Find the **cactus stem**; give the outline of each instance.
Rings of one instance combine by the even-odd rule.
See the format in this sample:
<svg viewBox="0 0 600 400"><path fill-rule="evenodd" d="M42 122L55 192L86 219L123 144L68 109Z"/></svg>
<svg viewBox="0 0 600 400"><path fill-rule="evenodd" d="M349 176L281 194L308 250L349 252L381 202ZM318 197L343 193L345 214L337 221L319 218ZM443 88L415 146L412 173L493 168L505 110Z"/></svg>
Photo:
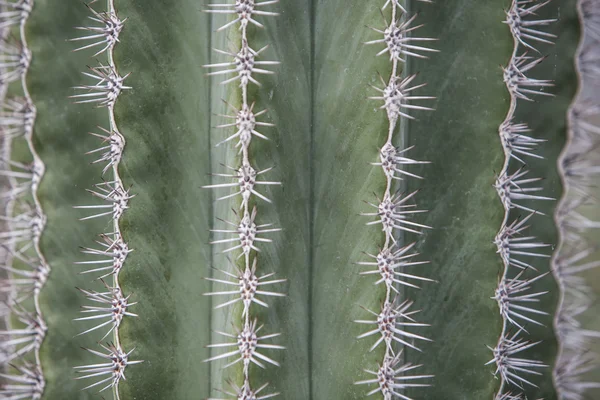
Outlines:
<svg viewBox="0 0 600 400"><path fill-rule="evenodd" d="M24 96L4 99L0 110L0 125L6 145L10 148L12 139L23 138L33 159L28 165L10 160L10 149L5 155L3 175L9 177L11 188L1 196L8 201L10 210L19 210L17 215L5 218L9 230L0 233L0 240L8 253L7 264L1 267L12 275L1 283L0 290L10 294L7 306L13 317L23 325L21 329L10 328L0 333L3 338L0 348L0 365L11 364L18 375L2 374L3 378L19 384L2 386L0 394L8 398L20 398L24 393L34 399L40 399L45 387L45 383L40 358L40 348L47 332L47 328L40 306L39 296L51 270L40 249L40 239L46 223L46 217L42 209L37 192L45 167L34 146L33 131L36 113L28 88L26 76L31 62L31 52L27 44L25 26L33 6L33 0L2 1L3 10L0 14L0 29L16 27L19 31L19 38L15 40L4 39L0 40L0 65L2 72L0 78L4 83L19 82ZM22 261L31 270L11 268L13 258ZM33 296L33 309L29 312L21 302ZM36 253L33 257L24 255L30 248ZM23 359L33 352L33 362ZM31 200L25 200L25 195L31 195Z"/></svg>

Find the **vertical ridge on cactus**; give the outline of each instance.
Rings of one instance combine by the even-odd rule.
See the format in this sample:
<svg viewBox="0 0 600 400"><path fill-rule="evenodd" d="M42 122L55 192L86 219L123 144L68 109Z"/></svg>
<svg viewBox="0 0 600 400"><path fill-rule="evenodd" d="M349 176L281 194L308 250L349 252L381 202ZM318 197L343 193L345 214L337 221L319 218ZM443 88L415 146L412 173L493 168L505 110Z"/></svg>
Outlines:
<svg viewBox="0 0 600 400"><path fill-rule="evenodd" d="M283 296L279 293L256 290L260 284L255 274L257 267L257 257L250 261L251 251L261 252L253 242L272 242L271 240L256 237L257 229L255 222L258 208L254 205L250 214L250 205L253 195L271 204L270 199L256 190L254 185L281 185L281 182L258 180L258 176L271 170L272 168L257 171L250 165L249 146L253 135L266 139L266 137L255 130L254 102L249 104L248 85L252 83L260 87L261 83L253 75L269 75L275 73L262 67L280 64L276 61L256 61L257 57L269 47L267 45L255 51L249 44L248 31L248 22L263 29L262 24L254 19L253 15L264 16L278 16L277 12L265 11L262 7L277 4L278 0L255 3L251 0L236 0L235 4L220 3L210 4L206 12L213 13L234 14L235 19L220 27L217 31L235 27L238 22L241 33L239 49L236 53L215 49L218 53L234 58L232 62L207 64L203 67L213 70L207 76L235 74L232 78L227 78L219 83L223 85L237 81L241 90L241 104L238 108L226 103L237 112L235 123L218 125L222 128L235 128L237 132L218 144L218 146L239 136L238 146L242 157L240 169L226 166L238 174L214 174L222 177L233 178L238 182L207 185L203 188L215 188L240 187L237 192L217 198L223 200L240 195L241 201L242 218L237 230L238 238L218 240L213 240L211 244L238 242L240 243L222 251L226 253L241 248L241 253L238 258L243 257L244 267L240 271L239 283L240 289L235 291L212 291L204 295L238 294L240 298L215 306L219 308L242 300L243 306L241 317L243 323L233 323L236 334L218 331L215 332L236 341L228 343L214 343L206 346L210 348L236 347L238 349L210 357L204 362L228 359L224 369L241 362L243 366L243 381L239 386L249 394L254 393L250 380L250 365L254 364L264 370L267 363L279 368L279 363L258 350L265 349L273 349L282 350L286 348L279 345L262 343L263 340L279 336L282 333L277 333L257 336L264 325L257 326L257 319L251 313L252 302L268 307L267 302L254 300L255 293L274 297ZM208 278L209 281L230 284L231 282ZM264 388L265 383L259 382L259 390ZM277 280L269 283L285 282L285 280ZM230 356L236 359L230 361Z"/></svg>
<svg viewBox="0 0 600 400"><path fill-rule="evenodd" d="M368 222L367 225L381 224L385 237L383 248L377 256L369 255L376 259L376 263L362 263L378 265L376 271L361 272L361 275L378 272L382 277L374 284L385 283L385 298L376 322L378 327L356 337L359 339L379 333L380 337L370 349L371 352L381 343L385 343L385 352L377 372L366 369L364 371L377 377L373 379L359 381L355 384L378 384L379 387L368 392L367 396L380 392L386 400L398 397L407 400L413 399L403 394L404 388L429 387L429 382L417 383L410 382L433 378L433 375L413 375L412 370L419 367L408 364L400 366L402 351L395 350L395 344L421 351L412 341L416 340L431 341L427 337L401 329L397 326L425 327L430 325L418 323L409 316L416 312L407 312L412 302L405 299L401 306L394 305L398 300L391 298L392 292L401 297L400 291L394 286L401 285L418 288L415 284L407 282L406 278L430 282L434 280L403 272L405 267L428 263L410 260L415 254L406 254L414 244L397 249L397 237L401 231L422 234L422 229L432 229L428 226L407 219L413 215L428 211L415 209L412 198L416 195L417 191L404 195L391 193L395 170L401 170L397 165L391 169L382 161L381 166L386 177L386 186L382 199L378 199L378 204L366 203L378 210L371 213L362 212L362 216L377 216L379 220ZM434 96L414 96L411 92L427 85L415 84L416 74L401 77L398 62L406 63L408 57L427 58L427 52L438 52L438 50L413 43L436 41L432 38L413 36L413 32L422 26L413 24L418 15L410 15L398 1L387 1L383 8L391 4L391 22L387 22L384 15L385 30L370 28L385 38L365 42L365 44L376 44L383 43L387 46L376 55L380 56L388 52L391 63L391 72L388 84L380 74L383 88L373 87L383 95L368 98L385 102L380 108L386 110L389 126L387 140L379 152L388 158L391 149L395 149L392 143L399 118L415 119L404 110L415 110L432 111L433 108L408 103L417 100L435 100ZM397 318L412 321L410 323L395 322ZM391 154L393 166L396 162L395 155ZM371 321L357 320L359 324ZM408 160L408 165L414 161Z"/></svg>
<svg viewBox="0 0 600 400"><path fill-rule="evenodd" d="M12 188L1 197L13 204L10 208L15 215L4 218L8 230L0 233L1 244L7 251L9 265L5 266L9 276L2 284L7 295L6 303L15 322L8 320L7 329L0 332L2 339L0 346L0 365L21 375L3 375L8 380L22 385L3 385L0 390L5 398L21 398L23 392L38 400L45 387L40 350L47 332L47 326L40 305L40 294L51 270L40 247L40 241L47 221L38 194L38 186L44 174L45 166L36 149L33 132L37 111L30 95L27 76L32 56L27 40L25 28L33 2L29 0L5 3L0 14L0 25L18 37L12 44L4 36L0 48L0 67L3 84L14 82L22 96L4 99L0 116L3 133L8 139L8 146L13 147L12 140L24 140L31 162L26 166L18 161L12 162L9 148L6 174L12 177ZM11 264L22 261L25 268L13 268ZM23 169L25 173L11 171L14 167ZM25 179L20 182L16 178Z"/></svg>
<svg viewBox="0 0 600 400"><path fill-rule="evenodd" d="M560 399L571 400L580 400L597 396L600 383L595 379L599 367L598 352L593 343L600 337L597 327L589 329L584 317L592 308L597 296L593 285L585 276L598 267L597 256L597 242L591 234L598 226L597 213L589 214L584 208L589 205L597 207L595 178L597 173L597 160L590 152L596 145L598 128L596 124L600 103L595 93L598 87L598 80L594 77L596 66L589 68L589 60L597 57L598 29L598 18L600 7L596 2L581 0L577 4L582 36L575 57L578 75L578 90L568 112L567 142L559 158L558 164L565 189L554 216L560 231L558 248L553 258L553 272L561 291L554 323L559 345L557 358L553 370L553 379Z"/></svg>
<svg viewBox="0 0 600 400"><path fill-rule="evenodd" d="M495 374L499 374L501 378L500 386L496 398L519 389L524 390L525 386L539 387L532 381L534 376L543 374L536 368L548 368L543 362L534 359L530 360L511 356L531 348L541 342L532 342L522 336L527 336L526 323L545 326L531 315L549 315L538 308L540 301L539 297L545 295L549 291L531 292L531 284L549 274L541 274L532 278L521 279L533 266L516 259L522 256L545 257L545 255L532 250L547 247L547 244L531 242L537 239L533 236L521 236L521 234L528 235L530 226L524 224L537 215L536 209L519 204L523 200L555 200L550 197L531 194L541 191L543 187L525 187L525 185L538 182L540 178L522 178L529 172L522 167L511 173L512 148L502 144L505 154L504 165L494 186L497 191L505 210L504 219L496 240L504 267L495 295L503 321L503 328L497 345L493 350L493 361L497 368ZM515 114L520 104L519 100L532 101L530 95L554 96L541 90L555 85L550 79L534 79L526 75L534 68L544 61L545 57L537 58L528 55L528 51L540 52L532 43L552 44L556 35L540 30L545 26L554 23L557 19L538 19L538 11L550 2L534 2L527 0L514 0L506 14L505 22L509 27L513 37L514 47L508 65L504 70L504 81L511 97L508 114L498 130L502 142L506 126L515 119ZM528 216L522 219L518 217L512 222L511 209L515 208L529 212ZM511 324L519 328L514 334L510 333ZM521 270L515 276L511 267ZM510 296L515 293L526 292L520 296ZM517 311L528 312L527 316ZM516 322L515 317L521 321Z"/></svg>
<svg viewBox="0 0 600 400"><path fill-rule="evenodd" d="M474 0L416 1L290 0L129 0L112 3L96 0L86 5L44 0L12 2L28 19L29 54L0 32L0 76L10 81L27 64L31 102L9 82L9 98L0 109L0 132L10 151L3 149L0 170L8 213L0 216L0 238L10 247L7 260L0 256L0 360L18 351L28 352L16 368L0 366L0 394L49 400L108 398L133 399L362 399L412 399L581 400L597 392L595 348L599 336L593 313L594 276L598 263L592 236L599 226L594 210L597 128L592 95L572 109L571 129L580 142L561 162L573 192L557 211L554 199L561 198L561 186L554 166L563 143L565 115L576 82L571 62L578 37L575 5L569 0L518 0L499 3ZM596 55L589 41L582 45L580 74L597 81ZM578 295L556 313L557 281ZM40 171L32 162L25 139L29 131L46 169ZM45 218L23 199L37 189ZM1 302L7 295L19 301L11 320ZM37 239L52 271L39 263L31 243ZM569 349L555 364L553 317L560 346ZM568 245L551 259L557 228ZM41 322L29 306L37 294L45 318ZM40 369L28 349L40 346ZM584 0L582 10L592 21L596 13Z"/></svg>
<svg viewBox="0 0 600 400"><path fill-rule="evenodd" d="M83 273L101 273L100 280L112 275L112 288L105 285L109 292L101 293L81 290L92 303L99 302L111 305L110 313L78 318L74 321L88 321L109 316L109 320L83 331L79 335L88 334L110 324L111 327L100 340L104 340L109 334L113 334L113 342L107 346L100 345L108 354L89 349L89 353L111 361L103 364L92 364L74 367L78 373L84 374L76 379L88 379L93 378L94 382L86 386L83 390L100 387L99 393L112 388L115 399L119 400L119 383L125 379L126 366L138 364L142 362L128 360L133 350L126 352L120 344L119 327L124 316L138 316L126 311L128 297L124 297L119 281L119 274L123 267L125 259L130 250L121 233L120 222L122 215L128 208L129 200L134 197L123 186L119 172L120 159L125 145L125 139L118 130L114 114L114 106L122 90L133 88L124 85L124 81L130 75L119 76L113 54L115 45L119 42L119 34L122 30L124 21L118 18L113 0L107 0L107 11L100 13L87 6L93 16L89 18L95 22L104 24L104 27L77 27L77 29L95 32L95 35L78 37L72 40L85 40L103 38L100 41L75 49L77 51L89 49L104 42L106 47L95 53L94 57L106 51L107 64L99 63L99 67L89 67L91 72L83 72L84 76L97 80L93 85L76 86L72 89L85 91L71 96L76 104L94 103L99 107L107 107L110 127L110 137L114 137L115 148L110 150L119 156L115 158L109 153L110 164L112 168L112 179L95 185L95 190L86 189L90 194L107 202L109 204L74 206L78 209L90 209L94 214L79 219L81 221L110 216L112 223L113 232L102 235L106 244L100 243L106 250L83 249L84 254L108 256L108 260L81 261L80 264L104 264L108 261L111 265L97 268L87 269ZM101 312L107 310L84 305L84 312ZM102 172L102 176L107 170L106 166Z"/></svg>

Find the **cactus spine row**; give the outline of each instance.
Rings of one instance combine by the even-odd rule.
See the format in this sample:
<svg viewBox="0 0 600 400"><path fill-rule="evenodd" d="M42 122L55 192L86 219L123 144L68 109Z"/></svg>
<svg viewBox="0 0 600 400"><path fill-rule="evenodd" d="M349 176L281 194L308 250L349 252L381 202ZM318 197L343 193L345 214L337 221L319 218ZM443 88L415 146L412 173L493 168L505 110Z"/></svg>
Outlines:
<svg viewBox="0 0 600 400"><path fill-rule="evenodd" d="M553 96L544 90L554 85L551 80L534 79L526 76L529 71L543 61L545 57L537 57L538 51L534 45L541 43L551 44L555 36L542 30L556 20L536 18L536 12L550 1L513 0L504 21L509 27L513 37L513 51L507 66L503 70L503 78L511 98L508 114L498 130L505 156L505 161L494 185L505 211L501 227L494 241L504 267L496 290L492 298L496 300L503 322L501 334L495 348L489 347L494 357L487 363L496 365L495 374L500 375L501 382L495 400L524 399L521 391L527 386L537 387L532 377L542 374L541 370L548 367L541 361L523 358L520 353L540 343L529 341L527 337L526 324L543 325L538 319L547 313L536 308L541 296L548 292L532 292L532 284L549 274L545 273L530 277L530 271L535 271L528 258L546 258L551 256L539 251L551 245L538 242L535 237L526 235L530 220L541 213L522 204L522 201L538 200L549 201L554 199L535 194L543 189L537 185L541 178L527 176L528 172L524 161L526 157L543 158L534 152L543 141L528 135L531 130L526 124L515 121L515 113L519 101L532 101L531 97L535 95ZM527 212L525 217L515 216L510 212L515 209ZM512 163L518 163L516 170Z"/></svg>
<svg viewBox="0 0 600 400"><path fill-rule="evenodd" d="M80 335L106 329L100 341L104 340L112 333L112 341L105 344L100 344L101 350L85 349L104 360L99 364L87 365L74 367L79 379L90 379L94 381L83 389L97 388L101 392L112 388L115 399L119 399L119 382L125 378L125 371L128 366L141 363L141 359L134 361L129 358L134 349L127 351L121 347L119 336L119 326L125 316L137 316L128 309L134 305L124 293L119 284L119 274L123 267L127 256L131 251L121 234L119 222L122 215L128 208L128 202L133 197L124 186L118 170L126 139L119 131L114 117L114 106L122 90L131 89L123 84L128 75L120 76L113 56L113 51L125 21L118 18L113 0L107 0L107 9L103 12L99 12L87 6L92 14L89 19L94 23L90 26L75 27L84 34L71 40L81 45L74 51L97 50L93 58L105 52L107 60L83 73L87 78L92 79L92 83L73 88L80 93L71 96L77 104L85 104L90 103L99 107L106 107L108 111L108 129L100 127L101 133L89 133L102 141L98 148L90 150L87 154L100 155L93 163L104 163L102 171L102 182L95 185L93 190L87 190L90 194L101 200L100 204L80 206L74 208L88 210L93 213L79 219L83 221L96 218L109 217L112 221L112 232L100 234L97 248L83 248L82 252L94 258L76 263L86 268L80 273L98 275L106 290L100 291L79 289L91 304L83 307L82 312L86 316L74 319L78 321L101 320L93 328L83 331ZM103 180L106 174L113 175L107 180Z"/></svg>
<svg viewBox="0 0 600 400"><path fill-rule="evenodd" d="M235 222L225 221L230 229L212 229L211 232L229 234L235 237L211 241L211 244L232 243L223 253L242 250L238 257L243 259L243 266L233 273L218 268L224 279L206 278L216 284L226 285L229 290L208 292L208 296L234 296L234 298L218 304L215 309L242 303L242 320L235 332L216 332L229 341L207 345L211 348L224 348L229 350L204 361L226 359L231 360L224 368L242 363L244 380L240 383L230 382L231 390L222 392L235 399L267 399L279 393L263 393L269 383L251 384L250 379L250 364L263 368L268 364L279 366L278 362L262 353L264 349L283 350L283 346L269 343L270 339L278 337L281 333L262 333L263 326L252 315L251 309L252 303L267 308L266 298L284 296L284 294L269 290L270 285L284 283L285 279L269 279L274 273L257 275L258 263L256 255L252 258L252 251L258 252L257 243L272 241L260 236L281 230L269 224L256 225L255 220L259 209L253 204L255 196L268 203L272 201L258 191L261 186L282 184L274 181L258 180L259 176L273 169L256 170L250 163L249 147L253 138L269 139L259 131L260 127L273 127L273 124L256 120L268 110L255 111L255 102L249 100L248 88L251 83L260 86L256 76L275 73L267 68L280 64L276 61L260 60L268 46L256 50L250 46L248 35L249 24L262 29L263 25L255 18L260 17L278 16L275 12L265 10L279 0L266 0L258 3L253 0L236 0L235 3L210 4L206 12L219 14L234 15L233 19L217 29L217 33L238 25L241 33L238 49L234 52L216 49L217 53L230 57L232 61L205 65L211 71L206 75L213 76L226 75L221 84L238 83L241 90L241 106L227 104L233 115L219 115L227 121L216 128L231 129L235 132L216 146L236 139L241 155L240 167L226 166L232 172L215 174L217 176L233 179L233 183L221 183L203 186L207 188L234 188L234 192L218 198L218 200L241 196L241 219Z"/></svg>
<svg viewBox="0 0 600 400"><path fill-rule="evenodd" d="M0 115L0 126L6 147L2 175L8 176L11 186L2 196L9 203L8 211L13 213L3 218L7 228L0 236L3 246L8 252L5 263L2 267L8 275L0 290L8 294L7 309L13 315L7 319L7 330L0 332L0 365L10 365L15 372L0 375L9 383L0 388L0 396L8 398L23 396L33 399L41 399L45 384L40 358L40 348L47 331L39 300L39 296L51 270L40 249L40 239L46 223L46 218L38 198L38 188L46 167L36 151L33 141L33 134L36 110L28 90L26 75L31 61L31 53L28 47L24 27L33 8L33 0L21 0L13 2L3 2L0 14L0 28L8 31L0 45L0 77L5 85L15 82L20 83L22 96L16 97L12 95L4 98ZM10 159L10 149L13 143L24 138L32 159L31 163L26 164ZM12 29L18 29L18 39L12 41L8 38ZM10 319L19 321L22 327L11 327L14 322ZM12 266L15 261L27 268ZM24 301L33 298L32 307Z"/></svg>
<svg viewBox="0 0 600 400"><path fill-rule="evenodd" d="M395 398L410 399L404 393L404 389L429 386L427 380L434 376L416 374L412 371L422 366L403 362L403 351L405 347L421 351L418 342L431 341L424 336L411 332L413 328L425 327L430 325L417 322L413 317L420 310L414 310L412 301L402 298L402 294L398 288L402 286L418 288L417 283L431 280L414 272L414 267L429 263L415 259L419 254L413 251L414 243L403 246L396 240L400 233L407 232L422 234L422 230L431 227L411 221L410 216L427 211L417 209L413 199L417 192L406 194L394 191L395 181L408 177L423 179L407 171L404 166L427 163L406 157L406 153L412 148L396 148L393 143L394 135L399 125L400 118L415 119L408 113L412 110L434 110L421 104L436 98L429 96L416 95L411 93L427 85L415 83L417 75L403 76L398 64L406 62L407 57L427 58L427 54L438 50L427 47L427 43L437 39L416 36L415 31L422 25L414 25L417 15L410 16L399 0L387 0L381 11L391 8L391 21L386 20L384 29L371 28L380 37L365 43L385 46L376 56L387 54L392 65L389 79L380 76L381 87L371 86L378 94L369 98L384 103L380 108L386 111L388 122L388 135L385 143L380 150L380 162L372 164L381 166L386 178L386 187L382 197L377 199L377 203L367 203L377 210L360 214L375 218L366 225L381 225L386 239L378 254L368 254L373 260L357 262L367 268L361 275L377 275L376 284L384 284L385 296L380 311L365 310L373 316L373 320L358 320L354 322L372 326L367 332L358 336L359 339L374 336L378 337L369 351L375 350L381 343L385 348L383 359L376 370L364 370L370 377L355 384L377 385L366 396L380 392L385 400ZM401 351L396 348L402 346Z"/></svg>

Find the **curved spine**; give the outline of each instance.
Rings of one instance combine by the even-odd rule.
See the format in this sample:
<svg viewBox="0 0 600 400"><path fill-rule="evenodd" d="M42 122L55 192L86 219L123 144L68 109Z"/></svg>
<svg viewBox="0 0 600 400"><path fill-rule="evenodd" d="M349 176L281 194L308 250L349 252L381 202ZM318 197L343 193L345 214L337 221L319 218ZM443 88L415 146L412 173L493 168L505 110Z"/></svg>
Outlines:
<svg viewBox="0 0 600 400"><path fill-rule="evenodd" d="M82 93L71 96L76 104L90 103L100 107L106 107L108 111L109 129L99 128L101 133L89 133L101 140L101 146L86 153L99 157L92 163L105 163L102 172L102 177L110 171L111 178L95 185L93 190L86 190L93 195L102 200L102 204L74 207L78 209L91 210L94 214L80 218L81 221L110 215L113 223L113 231L99 235L98 248L83 248L82 252L96 258L75 263L87 268L82 274L102 274L97 279L101 280L106 290L102 292L90 290L78 289L93 305L83 307L84 317L74 319L78 321L105 320L79 334L83 335L104 328L109 328L100 340L105 340L112 332L112 343L100 344L101 350L85 349L103 359L103 363L75 367L76 374L80 374L76 379L91 379L95 381L83 389L99 388L100 392L112 388L115 399L119 400L119 382L125 378L125 371L128 366L144 362L140 360L133 361L129 358L134 349L127 351L120 345L119 328L124 316L137 316L128 309L137 303L131 303L119 284L119 274L124 265L127 255L131 252L121 233L120 226L120 218L128 208L129 200L133 197L124 186L118 170L126 139L119 131L115 120L114 107L119 95L123 90L132 89L123 83L128 75L120 76L114 60L113 51L125 21L120 19L117 15L113 0L107 0L107 10L99 13L86 4L92 14L90 18L96 25L75 28L86 33L82 36L71 39L80 45L74 51L101 48L92 57L106 53L107 59L106 64L101 63L82 74L94 80L92 84L74 87ZM112 276L111 285L103 280Z"/></svg>
<svg viewBox="0 0 600 400"><path fill-rule="evenodd" d="M580 318L593 305L594 295L581 273L600 267L600 262L589 258L597 251L597 243L590 241L589 234L600 227L600 223L585 216L579 209L589 204L598 205L592 192L596 187L597 175L600 169L590 153L598 144L596 137L600 132L600 128L589 121L600 114L600 105L597 94L600 77L598 46L600 42L600 4L594 1L580 0L577 4L582 36L575 57L575 64L579 79L578 92L567 114L568 129L566 145L558 160L558 167L562 180L564 192L554 216L559 232L559 246L552 260L553 272L561 293L553 325L558 339L559 350L553 372L553 377L559 400L582 400L592 396L589 392L600 387L600 383L589 379L589 372L598 370L600 366L598 355L591 351L590 341L600 339L600 331L585 329Z"/></svg>
<svg viewBox="0 0 600 400"><path fill-rule="evenodd" d="M377 255L368 254L373 260L356 263L369 269L360 275L376 275L378 279L375 284L385 284L385 295L380 312L364 309L373 316L375 320L355 320L356 323L371 325L372 329L357 337L361 339L374 335L379 336L369 351L375 350L382 343L385 347L384 356L377 370L363 370L371 376L354 384L378 385L366 394L367 396L379 393L387 400L394 398L410 399L402 393L406 389L431 386L426 381L434 375L419 375L412 372L422 366L403 362L403 350L397 351L396 346L421 351L419 342L431 341L424 336L410 332L412 328L425 327L430 325L417 322L413 317L420 310L414 310L412 301L402 298L398 285L417 288L418 283L431 280L413 272L416 266L427 264L429 261L417 261L415 257L420 255L412 250L416 243L400 246L396 239L400 233L407 232L422 234L422 230L432 227L413 222L409 216L427 211L417 209L413 199L418 191L407 194L394 191L394 181L408 177L423 179L407 171L403 166L427 163L406 157L406 153L413 148L396 148L393 143L400 118L415 119L408 113L412 110L434 110L423 105L423 101L435 100L432 96L415 95L411 93L427 85L414 83L418 75L403 76L398 63L405 63L407 57L427 58L427 54L439 51L426 46L433 38L419 37L415 31L422 25L414 25L417 15L410 16L406 8L397 0L387 0L381 10L391 9L391 22L385 21L385 29L370 28L382 37L364 43L367 44L384 44L384 49L378 52L378 56L387 54L392 64L390 77L387 81L380 75L381 87L371 86L380 94L368 98L384 102L380 109L385 109L389 123L387 140L380 150L380 162L372 164L381 166L386 177L386 187L382 197L377 199L377 203L367 203L377 210L360 214L376 218L366 225L381 224L385 237L384 245Z"/></svg>
<svg viewBox="0 0 600 400"><path fill-rule="evenodd" d="M498 130L505 157L503 166L494 185L505 211L501 227L494 241L496 245L504 267L493 298L498 304L503 323L500 337L495 347L489 347L494 357L487 363L496 365L495 374L500 375L500 387L495 397L496 400L513 399L523 399L524 395L519 392L526 386L537 387L533 378L548 366L537 360L524 358L519 354L540 343L525 339L527 324L543 325L538 319L548 314L536 308L539 298L548 292L533 292L532 284L549 274L538 274L534 278L525 277L529 270L536 270L526 258L533 257L550 258L542 251L550 245L536 241L535 237L522 235L527 231L529 222L538 212L521 204L521 200L537 200L550 201L554 199L536 194L543 189L535 185L541 178L526 176L525 157L544 158L534 153L536 149L544 141L530 136L527 124L514 121L518 101L531 101L534 95L553 96L543 90L553 86L553 81L529 78L526 74L545 59L534 55L539 53L534 44L542 43L551 44L554 35L541 30L556 20L552 19L543 20L536 17L536 11L551 1L525 0L513 0L504 21L510 28L514 44L511 57L504 71L503 78L510 96L509 112ZM514 218L510 212L515 209L525 211L528 215ZM509 172L514 161L518 163L519 167L515 172Z"/></svg>
<svg viewBox="0 0 600 400"><path fill-rule="evenodd" d="M241 249L238 259L243 257L244 267L232 273L220 269L223 279L205 278L210 281L226 285L230 290L204 293L209 296L226 296L235 295L234 299L218 304L215 308L225 307L241 302L243 307L241 327L235 327L236 332L216 332L230 341L223 343L209 344L208 348L226 348L227 352L208 358L206 362L234 357L224 368L243 363L243 380L241 384L229 382L231 389L222 393L237 399L264 399L274 397L280 393L263 394L269 383L261 383L258 387L250 383L250 364L263 368L268 364L279 366L278 362L261 353L261 349L282 350L286 347L268 343L269 339L278 337L281 333L259 334L263 327L251 313L251 303L267 308L266 297L278 297L284 294L268 290L265 286L286 282L286 279L264 280L275 273L257 276L258 263L257 257L251 258L252 251L259 251L255 242L271 242L271 239L258 236L282 230L269 224L256 225L255 220L259 209L253 204L254 196L270 204L270 199L258 192L256 186L267 185L282 185L279 182L256 179L273 168L258 171L253 168L250 161L249 148L252 139L256 137L263 140L269 139L257 130L261 127L274 127L271 123L257 121L257 117L265 114L267 110L256 111L248 98L248 88L250 83L261 86L255 75L275 73L267 68L280 64L276 61L257 60L268 47L256 50L250 47L247 34L249 24L263 28L255 16L278 16L276 12L268 11L264 8L274 4L279 0L268 0L256 2L252 0L236 0L235 3L224 3L210 4L205 12L231 15L235 18L217 29L217 33L238 24L241 35L238 53L215 49L217 53L230 57L234 61L204 65L209 71L208 76L226 75L226 79L220 84L227 84L240 81L242 104L238 107L227 103L234 115L219 115L230 120L216 127L223 129L235 128L235 132L216 146L235 140L241 154L241 167L226 166L232 173L222 173L213 175L233 179L233 183L222 183L202 186L206 188L237 188L234 193L219 197L217 201L240 195L242 214L238 222L224 221L231 229L211 229L216 233L232 234L237 237L211 241L211 244L228 243L233 245L223 253Z"/></svg>

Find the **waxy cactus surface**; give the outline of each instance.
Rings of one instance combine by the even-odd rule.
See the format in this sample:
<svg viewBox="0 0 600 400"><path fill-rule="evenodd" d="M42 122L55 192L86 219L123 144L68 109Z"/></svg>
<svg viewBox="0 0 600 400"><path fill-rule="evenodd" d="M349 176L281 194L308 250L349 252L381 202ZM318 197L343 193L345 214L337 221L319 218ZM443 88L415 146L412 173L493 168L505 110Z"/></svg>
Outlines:
<svg viewBox="0 0 600 400"><path fill-rule="evenodd" d="M600 124L600 3L595 0L93 0L0 0L0 399L235 400L282 399L585 400L600 397L600 320L598 315Z"/></svg>

